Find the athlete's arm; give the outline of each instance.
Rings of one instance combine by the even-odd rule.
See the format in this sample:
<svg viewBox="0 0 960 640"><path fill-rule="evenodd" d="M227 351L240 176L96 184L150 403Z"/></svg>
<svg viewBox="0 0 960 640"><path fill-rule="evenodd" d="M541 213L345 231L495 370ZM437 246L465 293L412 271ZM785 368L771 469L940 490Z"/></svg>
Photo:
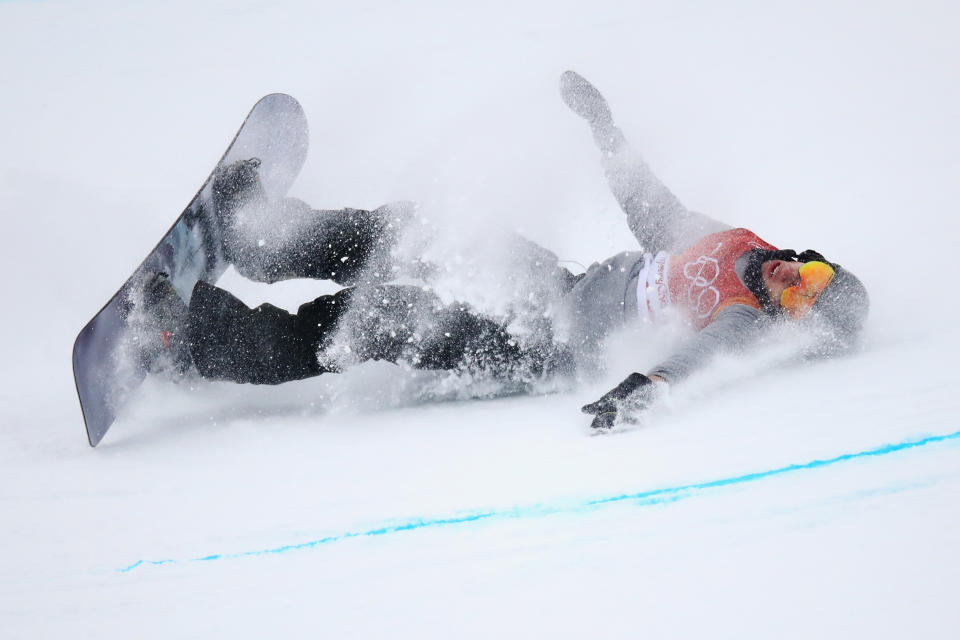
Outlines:
<svg viewBox="0 0 960 640"><path fill-rule="evenodd" d="M624 144L619 152L603 156L602 162L610 189L626 216L629 228L645 250L654 253L665 251L671 252L694 243L707 235L730 229L728 225L703 214L687 209L661 180L652 171L647 163Z"/></svg>
<svg viewBox="0 0 960 640"><path fill-rule="evenodd" d="M682 348L646 375L634 372L627 376L621 383L597 400L581 408L583 412L594 416L590 427L605 431L620 422L633 420L650 406L655 403L667 386L682 380L720 351L743 348L754 338L764 323L764 315L758 310L745 305L732 305L718 314L715 320Z"/></svg>
<svg viewBox="0 0 960 640"><path fill-rule="evenodd" d="M567 71L561 77L561 94L566 104L590 126L597 147L601 152L602 163L610 190L626 215L629 228L645 251L655 254L661 251L671 251L691 244L709 234L729 229L728 225L702 214L688 210L682 203L652 171L647 163L630 146L622 131L614 123L612 113L604 97L591 83L575 72Z"/></svg>
<svg viewBox="0 0 960 640"><path fill-rule="evenodd" d="M736 304L722 310L713 321L676 352L651 370L648 375L659 379L670 384L674 384L687 377L720 352L742 349L755 339L765 322L766 316L759 310L746 305Z"/></svg>

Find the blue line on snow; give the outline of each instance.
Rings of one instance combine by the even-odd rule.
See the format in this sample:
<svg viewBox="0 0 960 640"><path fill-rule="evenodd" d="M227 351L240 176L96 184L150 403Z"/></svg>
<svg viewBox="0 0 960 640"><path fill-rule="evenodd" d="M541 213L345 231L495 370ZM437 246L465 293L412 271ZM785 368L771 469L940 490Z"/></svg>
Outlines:
<svg viewBox="0 0 960 640"><path fill-rule="evenodd" d="M533 518L558 513L570 513L594 509L615 503L632 502L642 506L672 502L688 497L698 491L752 482L778 475L825 467L858 459L882 456L946 441L960 439L960 430L946 435L931 436L917 440L910 440L828 458L703 482L604 497L579 502L547 504L491 510L441 518L411 518L394 525L384 525L370 530L346 532L311 541L266 549L223 554L215 554L188 559L189 562L209 562L215 560L277 554L312 548L356 537L385 535L399 532L432 527L443 527L499 518ZM116 571L125 573L144 565L166 565L182 562L172 559L155 561L141 560Z"/></svg>

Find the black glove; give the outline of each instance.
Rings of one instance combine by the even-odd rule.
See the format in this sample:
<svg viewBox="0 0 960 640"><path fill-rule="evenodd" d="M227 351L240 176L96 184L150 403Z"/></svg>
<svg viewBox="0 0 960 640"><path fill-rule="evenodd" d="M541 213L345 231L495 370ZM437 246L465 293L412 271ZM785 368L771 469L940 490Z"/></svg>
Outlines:
<svg viewBox="0 0 960 640"><path fill-rule="evenodd" d="M613 389L594 402L583 406L581 412L595 416L591 424L591 428L605 430L612 428L616 423L633 418L636 414L649 406L653 401L655 394L654 382L644 374L633 372Z"/></svg>
<svg viewBox="0 0 960 640"><path fill-rule="evenodd" d="M575 72L568 70L561 75L560 84L561 96L569 108L592 125L603 126L612 126L612 115L609 107L604 97L590 82Z"/></svg>
<svg viewBox="0 0 960 640"><path fill-rule="evenodd" d="M562 74L560 85L562 99L572 111L587 121L591 128L596 144L601 151L607 154L617 153L626 147L626 141L622 133L614 124L611 111L603 95L589 82L578 74L572 71L567 71Z"/></svg>

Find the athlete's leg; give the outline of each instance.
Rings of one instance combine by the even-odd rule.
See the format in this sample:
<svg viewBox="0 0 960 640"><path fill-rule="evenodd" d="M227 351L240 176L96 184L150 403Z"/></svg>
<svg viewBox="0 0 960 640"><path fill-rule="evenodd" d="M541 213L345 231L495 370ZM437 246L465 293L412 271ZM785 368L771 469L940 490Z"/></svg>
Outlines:
<svg viewBox="0 0 960 640"><path fill-rule="evenodd" d="M444 305L436 295L420 287L389 285L345 289L301 306L295 315L266 303L252 310L223 289L201 282L194 289L189 308L188 331L191 357L199 373L206 378L258 384L275 384L310 377L369 360L403 361L415 368L465 371L475 373L486 372L500 378L522 381L547 373L565 371L570 365L565 349L548 341L523 346L501 324L461 304Z"/></svg>
<svg viewBox="0 0 960 640"><path fill-rule="evenodd" d="M251 309L227 291L201 281L194 288L189 307L188 332L191 358L199 373L205 378L257 384L275 384L315 376L325 372L316 358L321 343L336 326L349 298L349 290L322 297L300 307L296 315L268 304Z"/></svg>
<svg viewBox="0 0 960 640"><path fill-rule="evenodd" d="M547 373L570 372L571 362L564 347L553 342L550 336L539 335L535 340L521 340L508 332L503 323L480 313L463 303L444 304L434 293L422 287L399 285L380 285L354 289L347 313L343 316L336 334L321 353L321 361L338 368L367 360L402 362L419 369L459 371L490 375L500 379L523 382Z"/></svg>
<svg viewBox="0 0 960 640"><path fill-rule="evenodd" d="M393 203L372 211L353 209L331 211L313 210L305 203L293 197L271 202L265 197L257 173L259 163L253 160L241 160L219 171L213 182L213 200L221 230L225 257L246 278L269 283L294 278L329 279L348 286L363 281L385 281L394 275L395 266L391 253L406 223L413 217L413 203ZM417 267L406 265L408 271Z"/></svg>
<svg viewBox="0 0 960 640"><path fill-rule="evenodd" d="M399 207L389 205L372 211L349 209L330 211L313 210L298 200L286 199L276 210L267 214L274 224L269 228L251 234L250 225L232 227L225 234L224 248L228 259L243 276L268 283L294 278L330 279L344 286L370 281L381 282L394 277L394 261L391 254L406 221L405 212Z"/></svg>

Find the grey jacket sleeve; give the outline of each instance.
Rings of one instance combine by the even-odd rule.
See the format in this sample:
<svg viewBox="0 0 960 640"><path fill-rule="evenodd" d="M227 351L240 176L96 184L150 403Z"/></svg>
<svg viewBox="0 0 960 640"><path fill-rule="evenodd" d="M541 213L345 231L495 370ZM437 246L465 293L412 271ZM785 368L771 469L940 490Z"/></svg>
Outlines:
<svg viewBox="0 0 960 640"><path fill-rule="evenodd" d="M561 75L561 96L569 108L589 124L596 146L601 151L602 163L611 191L625 213L629 227L645 252L656 254L661 251L671 252L694 243L707 235L730 227L704 215L688 210L681 202L652 171L642 157L631 149L622 131L614 123L611 110L602 94L587 80L572 70Z"/></svg>
<svg viewBox="0 0 960 640"><path fill-rule="evenodd" d="M648 375L657 375L672 384L682 380L709 361L713 356L721 352L742 349L754 340L766 324L766 316L759 310L746 305L736 304L721 311L713 322L699 332L694 338L675 353L650 371Z"/></svg>
<svg viewBox="0 0 960 640"><path fill-rule="evenodd" d="M730 226L700 213L688 210L670 190L653 172L645 161L631 150L619 129L611 126L607 134L611 139L608 153L603 155L602 162L610 189L627 217L628 226L645 251L656 254L660 251L673 251L691 244L711 233L727 230Z"/></svg>

